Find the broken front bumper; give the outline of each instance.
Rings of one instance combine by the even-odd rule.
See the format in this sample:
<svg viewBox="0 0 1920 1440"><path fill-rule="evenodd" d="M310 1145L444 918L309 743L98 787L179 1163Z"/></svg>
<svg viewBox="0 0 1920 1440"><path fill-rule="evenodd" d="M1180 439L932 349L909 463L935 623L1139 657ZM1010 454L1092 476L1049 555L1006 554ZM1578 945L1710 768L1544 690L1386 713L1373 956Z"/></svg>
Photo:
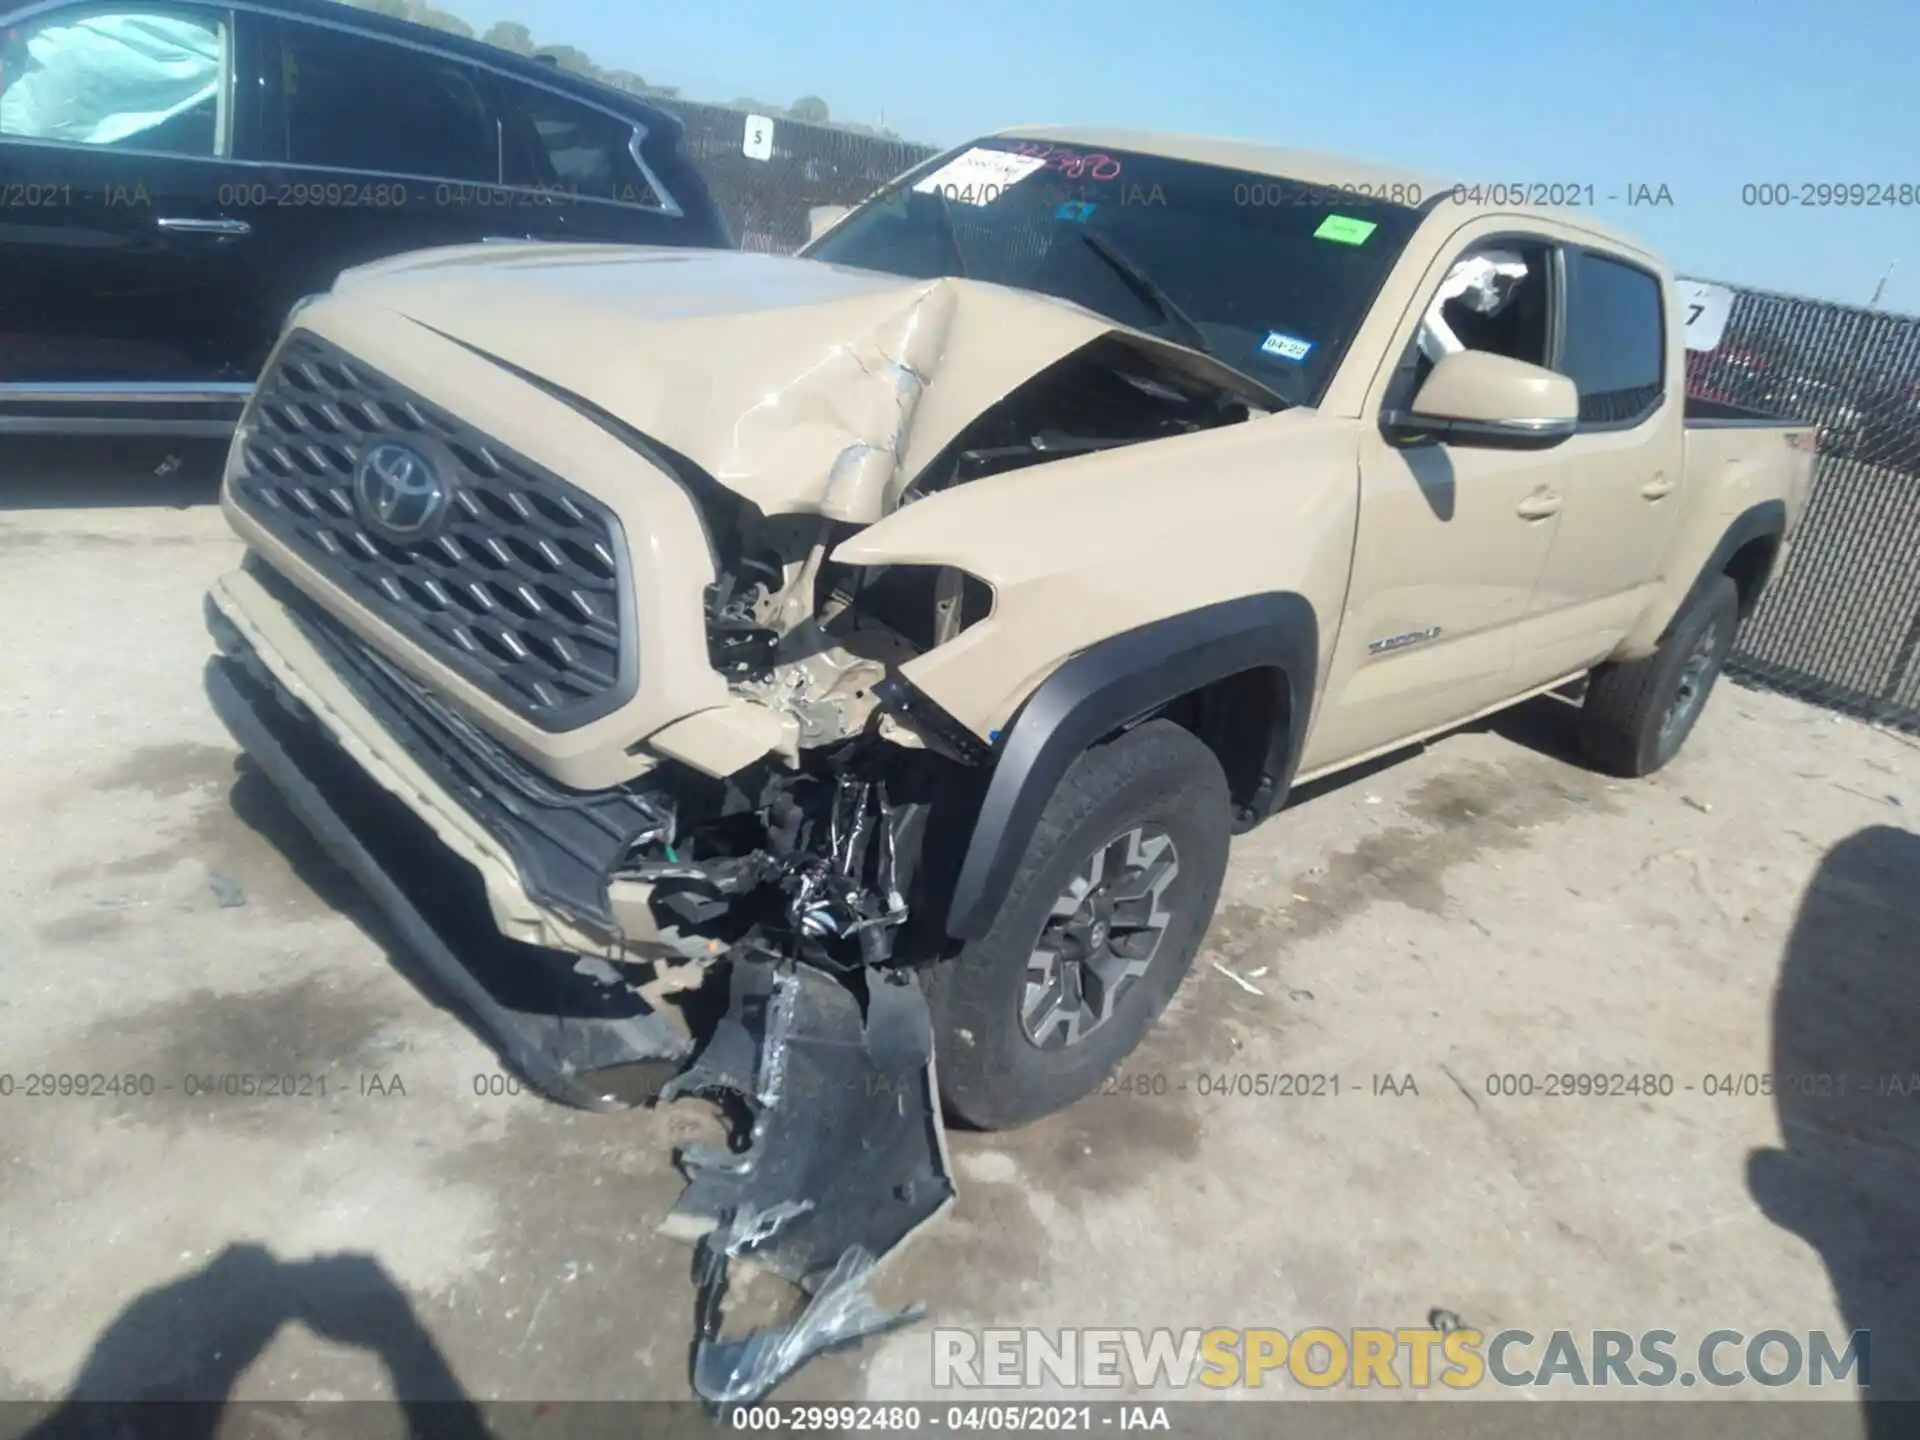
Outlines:
<svg viewBox="0 0 1920 1440"><path fill-rule="evenodd" d="M714 1403L754 1400L813 1355L908 1323L920 1315L919 1307L889 1313L874 1303L865 1286L873 1267L945 1211L955 1198L930 1048L882 1042L849 990L828 974L804 965L737 962L731 969L729 1008L695 1063L663 1090L662 1099L681 1094L731 1095L752 1115L750 1147L737 1153L690 1145L678 1157L689 1181L664 1231L699 1241L698 1279L701 1289L693 1380L699 1395ZM731 1260L745 1260L802 1288L810 1300L792 1323L736 1338L721 1336L721 1310Z"/></svg>
<svg viewBox="0 0 1920 1440"><path fill-rule="evenodd" d="M209 662L205 684L212 706L236 740L334 862L354 878L377 906L408 959L425 968L432 986L458 1006L517 1072L555 1098L589 1109L623 1108L626 1103L593 1083L594 1073L647 1062L674 1067L693 1050L691 1037L644 1002L629 986L600 984L576 973L576 955L514 943L477 919L500 906L480 864L447 842L447 834L424 818L428 795L417 810L380 785L288 689L215 607L209 617L225 652Z"/></svg>
<svg viewBox="0 0 1920 1440"><path fill-rule="evenodd" d="M919 1311L883 1312L864 1288L874 1265L947 1208L955 1196L939 1113L925 1003L914 975L866 973L859 985L805 964L744 956L728 963L729 1007L709 1036L690 1036L641 1002L630 986L585 984L573 971L572 936L607 944L591 905L568 904L566 874L552 869L530 883L519 824L551 839L546 803L565 797L508 786L504 799L476 775L456 801L447 767L468 752L458 745L436 750L420 713L376 714L389 698L323 631L303 622L256 577L243 572L224 579L210 598L208 620L222 653L208 664L207 694L225 725L331 857L360 883L406 950L525 1078L556 1098L591 1109L623 1107L598 1076L646 1061L679 1072L660 1092L735 1098L751 1117L750 1133L735 1151L691 1146L678 1157L689 1184L663 1230L698 1244L699 1329L694 1388L713 1403L756 1399L813 1354L910 1322ZM721 1305L732 1260L746 1260L801 1287L811 1298L797 1321L737 1338L721 1335ZM559 948L536 949L501 938L517 928Z"/></svg>
<svg viewBox="0 0 1920 1440"><path fill-rule="evenodd" d="M219 578L207 597L207 620L219 648L270 693L284 694L321 736L343 751L355 768L424 824L447 850L474 869L484 886L487 910L501 935L521 943L607 958L699 957L716 952L653 924L649 886L631 882L609 884L581 859L588 850L647 822L644 808L614 792L563 792L451 714L429 712L409 680L344 636L343 629L269 571L251 564Z"/></svg>

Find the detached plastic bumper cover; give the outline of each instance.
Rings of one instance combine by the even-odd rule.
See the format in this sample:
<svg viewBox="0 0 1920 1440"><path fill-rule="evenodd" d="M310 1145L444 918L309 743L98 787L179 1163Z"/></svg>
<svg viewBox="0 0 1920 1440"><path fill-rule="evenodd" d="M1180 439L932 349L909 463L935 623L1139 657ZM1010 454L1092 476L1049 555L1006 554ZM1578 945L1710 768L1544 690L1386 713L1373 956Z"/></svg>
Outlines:
<svg viewBox="0 0 1920 1440"><path fill-rule="evenodd" d="M734 962L728 1009L701 1054L661 1095L732 1093L753 1116L750 1147L741 1154L688 1146L679 1158L690 1181L665 1229L686 1236L703 1234L698 1266L701 1292L694 1384L702 1398L717 1404L756 1400L810 1357L914 1321L922 1310L884 1311L865 1290L874 1266L947 1209L955 1195L939 1112L931 1049L875 1045L854 996L839 980L806 966ZM812 1297L801 1315L789 1324L731 1339L718 1333L730 1260L747 1259L799 1286ZM917 982L908 981L895 1003L925 1007Z"/></svg>

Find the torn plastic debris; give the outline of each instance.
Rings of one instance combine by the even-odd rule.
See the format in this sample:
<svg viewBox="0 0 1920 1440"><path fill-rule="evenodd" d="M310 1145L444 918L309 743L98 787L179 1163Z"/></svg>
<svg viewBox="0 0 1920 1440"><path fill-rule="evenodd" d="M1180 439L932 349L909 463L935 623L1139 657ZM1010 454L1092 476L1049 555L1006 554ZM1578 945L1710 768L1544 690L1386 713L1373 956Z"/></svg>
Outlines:
<svg viewBox="0 0 1920 1440"><path fill-rule="evenodd" d="M930 1027L890 1021L887 1044L870 1037L854 994L840 979L818 969L734 959L730 966L728 1011L693 1064L662 1090L662 1101L686 1094L738 1097L752 1116L750 1146L738 1155L690 1145L677 1157L690 1182L662 1230L682 1238L699 1238L699 1334L692 1377L697 1394L716 1404L756 1399L813 1355L911 1322L921 1309L885 1312L865 1291L876 1265L951 1204L955 1193L939 1113L930 1045L901 1043L902 1034L930 1033ZM797 1285L812 1298L797 1321L733 1339L718 1334L729 1263L744 1259ZM887 989L890 1010L925 1013L925 1000L912 976L886 982L868 972L871 984Z"/></svg>
<svg viewBox="0 0 1920 1440"><path fill-rule="evenodd" d="M858 936L864 966L883 965L891 955L891 931L907 918L907 907L899 887L896 813L889 801L885 782L841 776L837 782L830 809L826 857L813 857L788 876L789 916L801 934L814 938Z"/></svg>
<svg viewBox="0 0 1920 1440"><path fill-rule="evenodd" d="M795 1321L733 1338L718 1337L720 1303L725 1291L725 1263L717 1246L704 1246L700 1335L695 1364L694 1389L716 1405L757 1400L812 1357L912 1323L925 1313L918 1303L896 1313L883 1310L865 1288L876 1261L858 1246L846 1252L817 1287L801 1315Z"/></svg>

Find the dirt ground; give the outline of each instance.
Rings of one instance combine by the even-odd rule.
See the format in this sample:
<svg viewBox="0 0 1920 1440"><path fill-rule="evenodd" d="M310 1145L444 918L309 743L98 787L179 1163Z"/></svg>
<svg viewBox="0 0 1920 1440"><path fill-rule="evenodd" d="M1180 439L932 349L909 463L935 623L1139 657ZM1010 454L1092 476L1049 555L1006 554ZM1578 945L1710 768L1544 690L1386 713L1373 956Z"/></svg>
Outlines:
<svg viewBox="0 0 1920 1440"><path fill-rule="evenodd" d="M780 1398L932 1398L931 1326L1421 1326L1436 1306L1479 1328L1674 1330L1685 1345L1715 1329L1875 1330L1875 1386L1911 1380L1920 1304L1920 1097L1876 1092L1848 1102L1706 1094L1707 1077L1844 1068L1859 1078L1920 1072L1920 748L1907 739L1780 697L1725 685L1681 760L1647 783L1614 783L1571 761L1565 704L1547 699L1310 794L1238 844L1208 946L1122 1088L1017 1134L953 1136L959 1204L885 1274L886 1296L927 1302L932 1319L802 1371ZM195 470L162 479L16 446L0 457L0 745L0 1069L13 1079L0 1116L0 1398L166 1393L297 1399L455 1392L482 1398L685 1398L692 1319L691 1252L653 1232L679 1190L670 1147L710 1122L699 1102L608 1116L572 1112L505 1087L493 1053L407 982L363 926L359 896L325 865L258 776L236 776L235 751L201 696L203 587L239 555ZM188 1096L185 1078L230 1072L326 1076L325 1096ZM1548 1098L1545 1077L1565 1072L1672 1076L1672 1094ZM29 1097L25 1077L42 1073L156 1076L154 1095ZM1257 1074L1338 1076L1339 1093L1310 1098L1215 1094ZM1496 1095L1501 1075L1541 1077L1534 1095Z"/></svg>

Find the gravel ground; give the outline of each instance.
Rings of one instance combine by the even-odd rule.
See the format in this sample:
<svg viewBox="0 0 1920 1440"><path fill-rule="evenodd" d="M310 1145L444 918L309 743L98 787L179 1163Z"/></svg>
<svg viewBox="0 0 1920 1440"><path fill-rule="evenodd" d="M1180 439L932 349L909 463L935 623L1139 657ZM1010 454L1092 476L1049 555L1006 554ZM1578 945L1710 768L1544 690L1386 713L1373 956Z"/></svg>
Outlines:
<svg viewBox="0 0 1920 1440"><path fill-rule="evenodd" d="M1920 1100L1878 1080L1917 1072L1920 754L1912 741L1775 696L1723 686L1683 758L1649 782L1615 783L1572 762L1564 704L1547 699L1311 793L1237 846L1220 911L1193 972L1122 1086L1018 1134L953 1136L960 1203L886 1272L886 1296L927 1301L934 1319L802 1371L781 1398L932 1398L931 1326L1420 1326L1437 1306L1478 1328L1674 1330L1685 1348L1712 1330L1875 1331L1875 1390L1914 1382L1920 1299ZM147 459L14 447L0 454L0 689L7 763L0 770L0 1064L15 1088L0 1103L0 1396L199 1394L288 1399L460 1393L483 1398L684 1398L692 1320L691 1252L653 1231L679 1190L670 1147L715 1123L698 1101L609 1116L574 1113L505 1087L492 1052L397 972L352 885L325 865L260 777L245 773L200 693L202 589L239 555L207 493L205 453L163 478ZM326 1076L325 1096L188 1097L183 1078L232 1072ZM1855 1078L1852 1095L1707 1095L1708 1077L1841 1071ZM156 1076L151 1096L27 1097L24 1077L40 1072ZM1565 1072L1673 1077L1671 1094L1548 1098L1544 1077ZM1216 1093L1263 1073L1338 1077L1339 1093L1296 1099Z"/></svg>

